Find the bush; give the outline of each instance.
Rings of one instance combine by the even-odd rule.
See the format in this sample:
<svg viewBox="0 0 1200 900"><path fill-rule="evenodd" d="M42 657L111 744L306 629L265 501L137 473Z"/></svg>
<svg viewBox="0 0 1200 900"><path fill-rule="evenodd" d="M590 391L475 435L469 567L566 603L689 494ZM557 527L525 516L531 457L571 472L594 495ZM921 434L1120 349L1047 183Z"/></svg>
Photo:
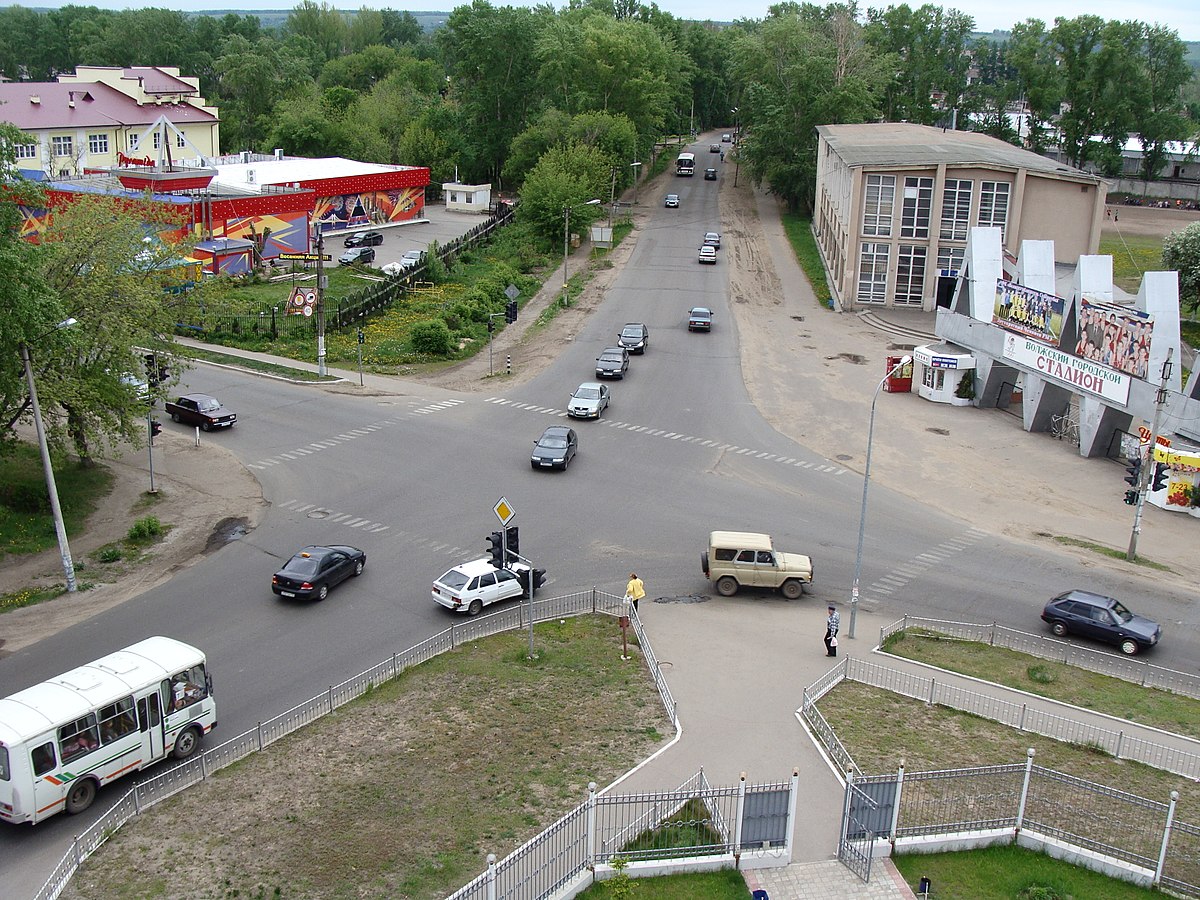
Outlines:
<svg viewBox="0 0 1200 900"><path fill-rule="evenodd" d="M96 559L102 563L113 563L121 560L123 555L121 550L115 546L107 546L96 552Z"/></svg>
<svg viewBox="0 0 1200 900"><path fill-rule="evenodd" d="M451 334L447 324L443 321L439 319L415 323L411 331L411 341L412 349L416 352L442 356L449 355L452 349Z"/></svg>
<svg viewBox="0 0 1200 900"><path fill-rule="evenodd" d="M147 516L136 521L129 530L127 537L131 542L138 542L151 540L163 535L163 526L156 516Z"/></svg>

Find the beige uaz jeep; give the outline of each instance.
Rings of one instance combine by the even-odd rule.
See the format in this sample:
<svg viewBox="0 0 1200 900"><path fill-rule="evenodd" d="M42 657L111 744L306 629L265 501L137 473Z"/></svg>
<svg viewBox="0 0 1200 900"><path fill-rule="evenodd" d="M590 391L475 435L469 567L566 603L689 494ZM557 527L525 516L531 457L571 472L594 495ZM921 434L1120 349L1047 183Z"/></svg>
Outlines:
<svg viewBox="0 0 1200 900"><path fill-rule="evenodd" d="M775 551L769 535L758 533L715 531L710 534L708 550L702 554L702 567L706 578L714 582L719 594L732 597L741 587L755 587L778 588L787 599L798 599L813 579L813 565L809 556Z"/></svg>

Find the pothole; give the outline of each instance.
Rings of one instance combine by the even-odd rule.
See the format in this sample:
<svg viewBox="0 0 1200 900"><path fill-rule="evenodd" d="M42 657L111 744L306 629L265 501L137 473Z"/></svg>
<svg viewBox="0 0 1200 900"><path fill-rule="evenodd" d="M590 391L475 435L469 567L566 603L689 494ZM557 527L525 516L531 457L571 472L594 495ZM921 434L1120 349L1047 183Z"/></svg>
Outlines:
<svg viewBox="0 0 1200 900"><path fill-rule="evenodd" d="M307 517L311 519L322 519L331 515L333 511L323 508L319 508L311 510L307 513Z"/></svg>
<svg viewBox="0 0 1200 900"><path fill-rule="evenodd" d="M228 543L240 539L248 533L248 519L244 517L229 517L219 521L207 540L204 553L208 553L216 550Z"/></svg>
<svg viewBox="0 0 1200 900"><path fill-rule="evenodd" d="M685 596L663 597L655 598L652 602L661 604L676 603L699 603L706 602L711 598L703 595L683 595Z"/></svg>
<svg viewBox="0 0 1200 900"><path fill-rule="evenodd" d="M938 427L929 427L925 431L932 433L944 436L948 436L951 432L947 429Z"/></svg>
<svg viewBox="0 0 1200 900"><path fill-rule="evenodd" d="M864 365L868 362L865 357L858 354L845 352L825 357L826 360L843 360L858 365Z"/></svg>
<svg viewBox="0 0 1200 900"><path fill-rule="evenodd" d="M835 457L838 461L843 461L843 462L852 460L854 457L848 454L840 454Z"/></svg>
<svg viewBox="0 0 1200 900"><path fill-rule="evenodd" d="M796 321L801 322L805 321L805 317L801 315L794 315L790 317Z"/></svg>

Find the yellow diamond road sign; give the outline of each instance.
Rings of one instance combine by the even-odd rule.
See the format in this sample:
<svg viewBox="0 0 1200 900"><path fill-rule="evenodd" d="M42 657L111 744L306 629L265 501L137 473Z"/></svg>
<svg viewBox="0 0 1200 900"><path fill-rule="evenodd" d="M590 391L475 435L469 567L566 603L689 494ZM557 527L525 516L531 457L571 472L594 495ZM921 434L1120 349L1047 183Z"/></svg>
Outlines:
<svg viewBox="0 0 1200 900"><path fill-rule="evenodd" d="M493 508L494 513L496 514L502 525L507 525L515 516L515 511L509 504L506 498L502 497Z"/></svg>

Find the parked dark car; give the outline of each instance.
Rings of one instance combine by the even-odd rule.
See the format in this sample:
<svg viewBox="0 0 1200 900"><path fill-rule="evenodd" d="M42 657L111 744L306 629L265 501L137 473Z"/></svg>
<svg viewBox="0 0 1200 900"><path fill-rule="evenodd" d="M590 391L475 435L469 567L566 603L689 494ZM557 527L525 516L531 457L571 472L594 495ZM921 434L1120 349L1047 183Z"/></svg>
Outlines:
<svg viewBox="0 0 1200 900"><path fill-rule="evenodd" d="M1156 622L1131 612L1119 601L1109 597L1082 590L1072 590L1055 597L1047 603L1041 615L1042 619L1049 624L1053 633L1060 637L1072 634L1097 640L1117 646L1125 655L1132 656L1157 644L1161 629Z"/></svg>
<svg viewBox="0 0 1200 900"><path fill-rule="evenodd" d="M699 330L710 331L712 324L712 313L710 309L702 307L694 307L689 311L688 324L688 331L694 331Z"/></svg>
<svg viewBox="0 0 1200 900"><path fill-rule="evenodd" d="M366 557L365 552L355 547L343 545L309 546L296 553L272 578L272 589L275 594L290 598L325 600L329 590L349 577L362 575L365 565Z"/></svg>
<svg viewBox="0 0 1200 900"><path fill-rule="evenodd" d="M223 407L217 399L211 396L202 394L190 394L177 397L174 401L165 402L165 410L174 422L196 425L206 432L214 428L232 427L236 424L237 415Z"/></svg>
<svg viewBox="0 0 1200 900"><path fill-rule="evenodd" d="M384 239L383 234L377 231L365 231L353 234L347 237L344 242L344 247L376 246L381 245Z"/></svg>
<svg viewBox="0 0 1200 900"><path fill-rule="evenodd" d="M606 348L597 359L596 370L596 377L618 378L623 379L628 368L629 362L629 353L623 346Z"/></svg>
<svg viewBox="0 0 1200 900"><path fill-rule="evenodd" d="M717 170L714 168L706 168L704 175L704 180L717 180Z"/></svg>
<svg viewBox="0 0 1200 900"><path fill-rule="evenodd" d="M618 337L618 345L633 354L643 354L648 346L648 329L646 325L641 323L626 323Z"/></svg>
<svg viewBox="0 0 1200 900"><path fill-rule="evenodd" d="M541 438L534 442L534 449L531 456L531 465L533 469L546 468L559 468L565 470L577 452L577 436L573 429L563 426L551 426L546 428Z"/></svg>
<svg viewBox="0 0 1200 900"><path fill-rule="evenodd" d="M362 264L373 262L376 256L374 248L368 247L354 247L345 251L339 258L339 264L343 265Z"/></svg>

